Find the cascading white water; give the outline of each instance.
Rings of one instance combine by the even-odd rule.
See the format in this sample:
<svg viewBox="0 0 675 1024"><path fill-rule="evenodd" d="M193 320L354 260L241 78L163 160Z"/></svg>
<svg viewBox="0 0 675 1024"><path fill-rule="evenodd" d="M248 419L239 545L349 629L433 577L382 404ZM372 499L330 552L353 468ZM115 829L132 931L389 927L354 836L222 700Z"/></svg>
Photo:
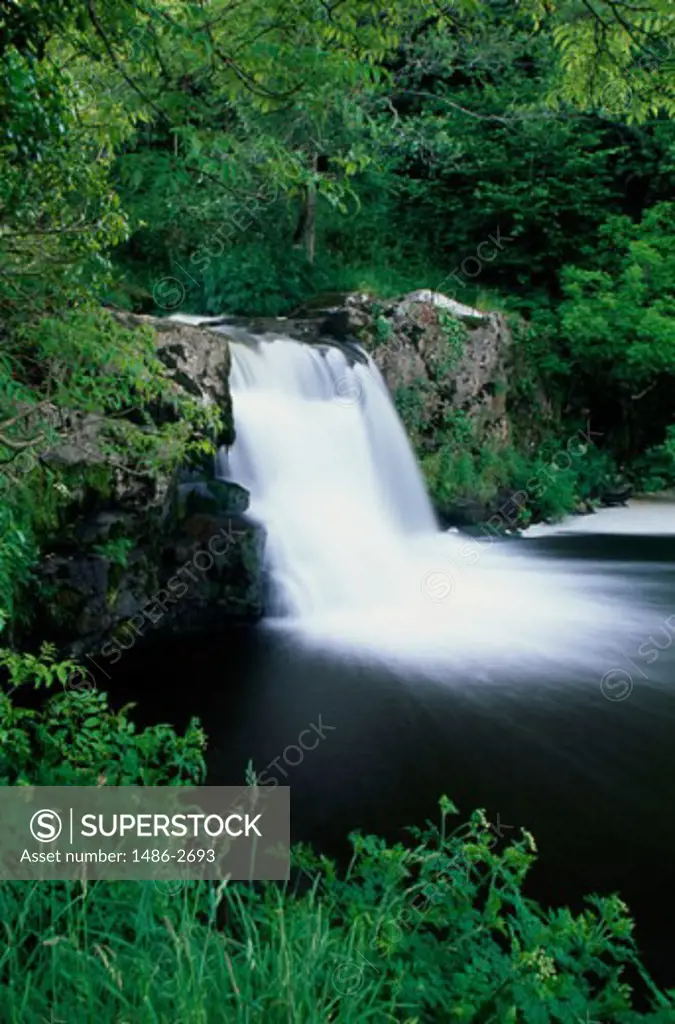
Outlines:
<svg viewBox="0 0 675 1024"><path fill-rule="evenodd" d="M509 655L521 660L528 655L588 659L599 635L607 635L627 613L620 595L602 595L603 577L585 575L582 591L567 566L501 551L489 533L475 541L439 531L413 452L376 365L362 353L353 361L339 347L308 345L279 336L253 337L239 330L233 343L231 382L237 437L231 452L221 454L220 473L243 484L251 492L251 515L263 522L267 533L266 556L274 593L272 613L310 641L387 658L441 669L461 657L488 665Z"/></svg>
<svg viewBox="0 0 675 1024"><path fill-rule="evenodd" d="M384 589L396 586L401 545L407 535L432 533L437 525L410 447L375 365L350 364L337 347L316 348L282 339L253 346L233 344L232 388L238 439L229 459L231 475L252 492L251 514L264 522L268 532L268 551L279 610L300 617L379 600Z"/></svg>

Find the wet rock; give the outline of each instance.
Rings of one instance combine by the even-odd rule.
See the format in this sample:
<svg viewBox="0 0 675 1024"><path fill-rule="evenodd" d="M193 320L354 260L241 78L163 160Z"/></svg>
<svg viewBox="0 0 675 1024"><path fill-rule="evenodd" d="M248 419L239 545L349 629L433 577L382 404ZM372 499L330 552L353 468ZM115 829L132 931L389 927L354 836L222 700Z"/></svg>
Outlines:
<svg viewBox="0 0 675 1024"><path fill-rule="evenodd" d="M250 496L247 490L234 482L213 479L209 480L200 480L181 483L177 485L177 492L176 499L178 504L177 511L180 519L190 513L234 514L239 516L249 508Z"/></svg>
<svg viewBox="0 0 675 1024"><path fill-rule="evenodd" d="M607 507L625 506L633 494L633 489L632 485L623 483L603 491L600 498L601 504Z"/></svg>
<svg viewBox="0 0 675 1024"><path fill-rule="evenodd" d="M347 340L352 335L352 327L349 314L347 310L339 310L326 317L319 326L319 330L322 335L327 335L341 341Z"/></svg>
<svg viewBox="0 0 675 1024"><path fill-rule="evenodd" d="M436 510L440 525L445 529L452 528L461 528L477 526L489 519L490 515L490 508L485 504L477 500L469 498L457 498L456 500L445 505L437 507Z"/></svg>

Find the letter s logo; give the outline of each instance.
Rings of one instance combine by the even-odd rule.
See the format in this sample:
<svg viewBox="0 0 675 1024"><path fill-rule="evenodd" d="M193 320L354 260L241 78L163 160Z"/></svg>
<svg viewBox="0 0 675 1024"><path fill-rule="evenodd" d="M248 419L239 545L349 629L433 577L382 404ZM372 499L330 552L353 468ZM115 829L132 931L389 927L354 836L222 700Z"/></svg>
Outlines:
<svg viewBox="0 0 675 1024"><path fill-rule="evenodd" d="M54 811L48 809L44 809L34 813L30 821L30 831L34 838L40 842L52 842L60 835L62 828L62 823L58 814Z"/></svg>

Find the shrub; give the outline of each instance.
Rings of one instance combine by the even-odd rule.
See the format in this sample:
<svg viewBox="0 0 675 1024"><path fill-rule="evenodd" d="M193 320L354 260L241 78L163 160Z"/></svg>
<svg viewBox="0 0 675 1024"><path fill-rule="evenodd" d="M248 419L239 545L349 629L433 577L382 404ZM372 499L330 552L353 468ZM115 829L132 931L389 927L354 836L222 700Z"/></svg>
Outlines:
<svg viewBox="0 0 675 1024"><path fill-rule="evenodd" d="M634 478L637 484L644 490L650 492L658 491L675 486L675 424L667 428L665 440L660 444L648 449L642 457L636 461L634 468Z"/></svg>
<svg viewBox="0 0 675 1024"><path fill-rule="evenodd" d="M592 898L578 916L565 909L544 910L523 895L522 886L535 857L535 842L527 832L503 845L481 811L452 833L446 829L453 805L443 798L440 826L414 832L415 846L389 845L374 836L352 836L353 856L346 871L302 848L295 850L293 883L188 883L172 895L153 883L17 883L0 886L0 911L7 940L0 954L0 1016L9 1024L36 1024L45 1020L96 1020L98 1024L165 1024L169 1023L296 1024L465 1021L474 1024L572 1024L593 1020L625 1024L667 1024L673 1020L674 1002L656 988L639 961L626 908L618 897ZM651 1011L635 1011L628 970L652 1003Z"/></svg>
<svg viewBox="0 0 675 1024"><path fill-rule="evenodd" d="M85 670L72 661L56 661L54 648L46 644L39 655L23 654L0 648L0 666L6 678L0 689L0 785L158 785L187 783L196 784L203 780L205 736L196 719L192 720L182 737L168 725L160 724L138 731L129 715L133 704L116 711L111 708L107 694L95 689ZM24 706L17 702L20 697L26 698Z"/></svg>

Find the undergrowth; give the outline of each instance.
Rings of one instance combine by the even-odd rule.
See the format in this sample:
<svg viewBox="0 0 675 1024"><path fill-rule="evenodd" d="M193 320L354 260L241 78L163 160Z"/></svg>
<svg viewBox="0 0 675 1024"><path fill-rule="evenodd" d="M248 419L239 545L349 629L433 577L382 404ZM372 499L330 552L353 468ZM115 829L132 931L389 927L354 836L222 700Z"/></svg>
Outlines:
<svg viewBox="0 0 675 1024"><path fill-rule="evenodd" d="M659 992L640 961L627 909L617 896L589 897L584 912L542 908L524 894L527 876L536 859L535 839L526 831L509 839L479 811L453 829L459 810L444 796L440 801L440 823L410 829L410 842L391 845L373 835L352 835L352 858L344 869L304 846L293 850L291 875L287 882L4 882L0 888L0 915L6 940L0 949L0 1019L8 1024L85 1021L101 1024L254 1024L297 1024L464 1021L473 1024L574 1024L588 1020L617 1024L673 1024L673 994ZM196 721L181 736L166 724L136 731L126 709L112 711L106 695L82 685L86 677L73 662L58 662L48 647L37 657L1 650L0 777L3 784L156 785L196 784L203 780L204 735ZM634 988L653 1009L634 1009ZM47 699L35 706L35 689Z"/></svg>

